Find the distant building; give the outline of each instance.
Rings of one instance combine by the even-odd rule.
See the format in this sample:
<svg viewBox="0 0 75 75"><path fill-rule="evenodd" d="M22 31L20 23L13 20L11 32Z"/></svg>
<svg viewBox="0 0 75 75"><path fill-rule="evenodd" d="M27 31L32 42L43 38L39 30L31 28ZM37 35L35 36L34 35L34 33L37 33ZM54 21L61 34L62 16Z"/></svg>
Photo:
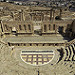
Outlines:
<svg viewBox="0 0 75 75"><path fill-rule="evenodd" d="M0 0L2 2L8 2L12 0L10 0Z"/></svg>

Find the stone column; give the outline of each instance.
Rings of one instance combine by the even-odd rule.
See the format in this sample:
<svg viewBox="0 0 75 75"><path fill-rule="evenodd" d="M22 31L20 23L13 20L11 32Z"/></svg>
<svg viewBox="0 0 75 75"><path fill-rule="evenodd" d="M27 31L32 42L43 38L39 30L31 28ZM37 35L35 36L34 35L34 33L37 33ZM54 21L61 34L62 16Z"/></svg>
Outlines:
<svg viewBox="0 0 75 75"><path fill-rule="evenodd" d="M32 24L31 26L32 34L34 34L34 25Z"/></svg>
<svg viewBox="0 0 75 75"><path fill-rule="evenodd" d="M22 11L20 15L21 15L21 22L23 20L22 15Z"/></svg>
<svg viewBox="0 0 75 75"><path fill-rule="evenodd" d="M31 19L32 21L32 14L30 14Z"/></svg>
<svg viewBox="0 0 75 75"><path fill-rule="evenodd" d="M21 21L24 21L24 13L22 9L21 12Z"/></svg>
<svg viewBox="0 0 75 75"><path fill-rule="evenodd" d="M51 31L53 31L53 24L51 24Z"/></svg>
<svg viewBox="0 0 75 75"><path fill-rule="evenodd" d="M52 8L50 11L50 20L52 20Z"/></svg>
<svg viewBox="0 0 75 75"><path fill-rule="evenodd" d="M25 17L24 12L23 10L23 21L25 21Z"/></svg>
<svg viewBox="0 0 75 75"><path fill-rule="evenodd" d="M55 33L57 33L57 25L55 23Z"/></svg>
<svg viewBox="0 0 75 75"><path fill-rule="evenodd" d="M32 19L33 22L33 15L31 15Z"/></svg>
<svg viewBox="0 0 75 75"><path fill-rule="evenodd" d="M47 23L46 25L46 33L47 31Z"/></svg>
<svg viewBox="0 0 75 75"><path fill-rule="evenodd" d="M44 14L42 14L42 22L44 19Z"/></svg>
<svg viewBox="0 0 75 75"><path fill-rule="evenodd" d="M47 23L47 32L49 32L49 25Z"/></svg>
<svg viewBox="0 0 75 75"><path fill-rule="evenodd" d="M41 24L42 34L44 31L44 26L45 25Z"/></svg>
<svg viewBox="0 0 75 75"><path fill-rule="evenodd" d="M63 33L65 33L66 27L63 28Z"/></svg>
<svg viewBox="0 0 75 75"><path fill-rule="evenodd" d="M26 32L28 32L28 25L26 25Z"/></svg>
<svg viewBox="0 0 75 75"><path fill-rule="evenodd" d="M62 9L60 9L60 19L61 17Z"/></svg>
<svg viewBox="0 0 75 75"><path fill-rule="evenodd" d="M12 15L14 22L15 20L14 11L13 13L12 11Z"/></svg>
<svg viewBox="0 0 75 75"><path fill-rule="evenodd" d="M53 9L53 21L54 19L54 13L55 11Z"/></svg>

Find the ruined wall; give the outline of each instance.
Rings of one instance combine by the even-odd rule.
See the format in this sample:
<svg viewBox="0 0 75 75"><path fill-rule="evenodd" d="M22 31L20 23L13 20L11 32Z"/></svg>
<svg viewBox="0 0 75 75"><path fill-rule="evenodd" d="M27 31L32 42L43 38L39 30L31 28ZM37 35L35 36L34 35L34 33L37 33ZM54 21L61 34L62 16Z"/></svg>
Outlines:
<svg viewBox="0 0 75 75"><path fill-rule="evenodd" d="M73 22L72 30L75 34L75 19Z"/></svg>
<svg viewBox="0 0 75 75"><path fill-rule="evenodd" d="M16 35L14 34L21 35L26 35L30 34L28 35L33 34L33 26L31 22L27 22L19 21L12 21L10 22L3 22L1 23L3 31L4 34L7 35Z"/></svg>

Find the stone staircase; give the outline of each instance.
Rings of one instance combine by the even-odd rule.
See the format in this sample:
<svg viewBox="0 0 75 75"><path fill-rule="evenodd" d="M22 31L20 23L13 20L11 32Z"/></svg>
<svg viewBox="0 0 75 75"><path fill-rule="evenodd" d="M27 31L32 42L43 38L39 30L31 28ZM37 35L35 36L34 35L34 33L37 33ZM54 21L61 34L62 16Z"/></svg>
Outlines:
<svg viewBox="0 0 75 75"><path fill-rule="evenodd" d="M64 53L63 58L64 61L75 61L75 39L71 41L67 43L66 42L66 46L63 50Z"/></svg>
<svg viewBox="0 0 75 75"><path fill-rule="evenodd" d="M72 44L75 44L75 39L71 40L70 42L66 42L66 44L64 45L68 46Z"/></svg>

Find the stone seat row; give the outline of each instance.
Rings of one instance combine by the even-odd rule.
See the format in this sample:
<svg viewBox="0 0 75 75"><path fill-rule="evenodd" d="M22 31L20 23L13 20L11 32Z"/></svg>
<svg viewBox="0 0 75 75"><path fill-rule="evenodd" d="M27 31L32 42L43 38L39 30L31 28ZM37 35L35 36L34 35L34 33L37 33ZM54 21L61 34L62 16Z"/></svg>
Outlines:
<svg viewBox="0 0 75 75"><path fill-rule="evenodd" d="M64 55L63 59L66 61L75 61L75 44L72 44L68 46L64 49Z"/></svg>

